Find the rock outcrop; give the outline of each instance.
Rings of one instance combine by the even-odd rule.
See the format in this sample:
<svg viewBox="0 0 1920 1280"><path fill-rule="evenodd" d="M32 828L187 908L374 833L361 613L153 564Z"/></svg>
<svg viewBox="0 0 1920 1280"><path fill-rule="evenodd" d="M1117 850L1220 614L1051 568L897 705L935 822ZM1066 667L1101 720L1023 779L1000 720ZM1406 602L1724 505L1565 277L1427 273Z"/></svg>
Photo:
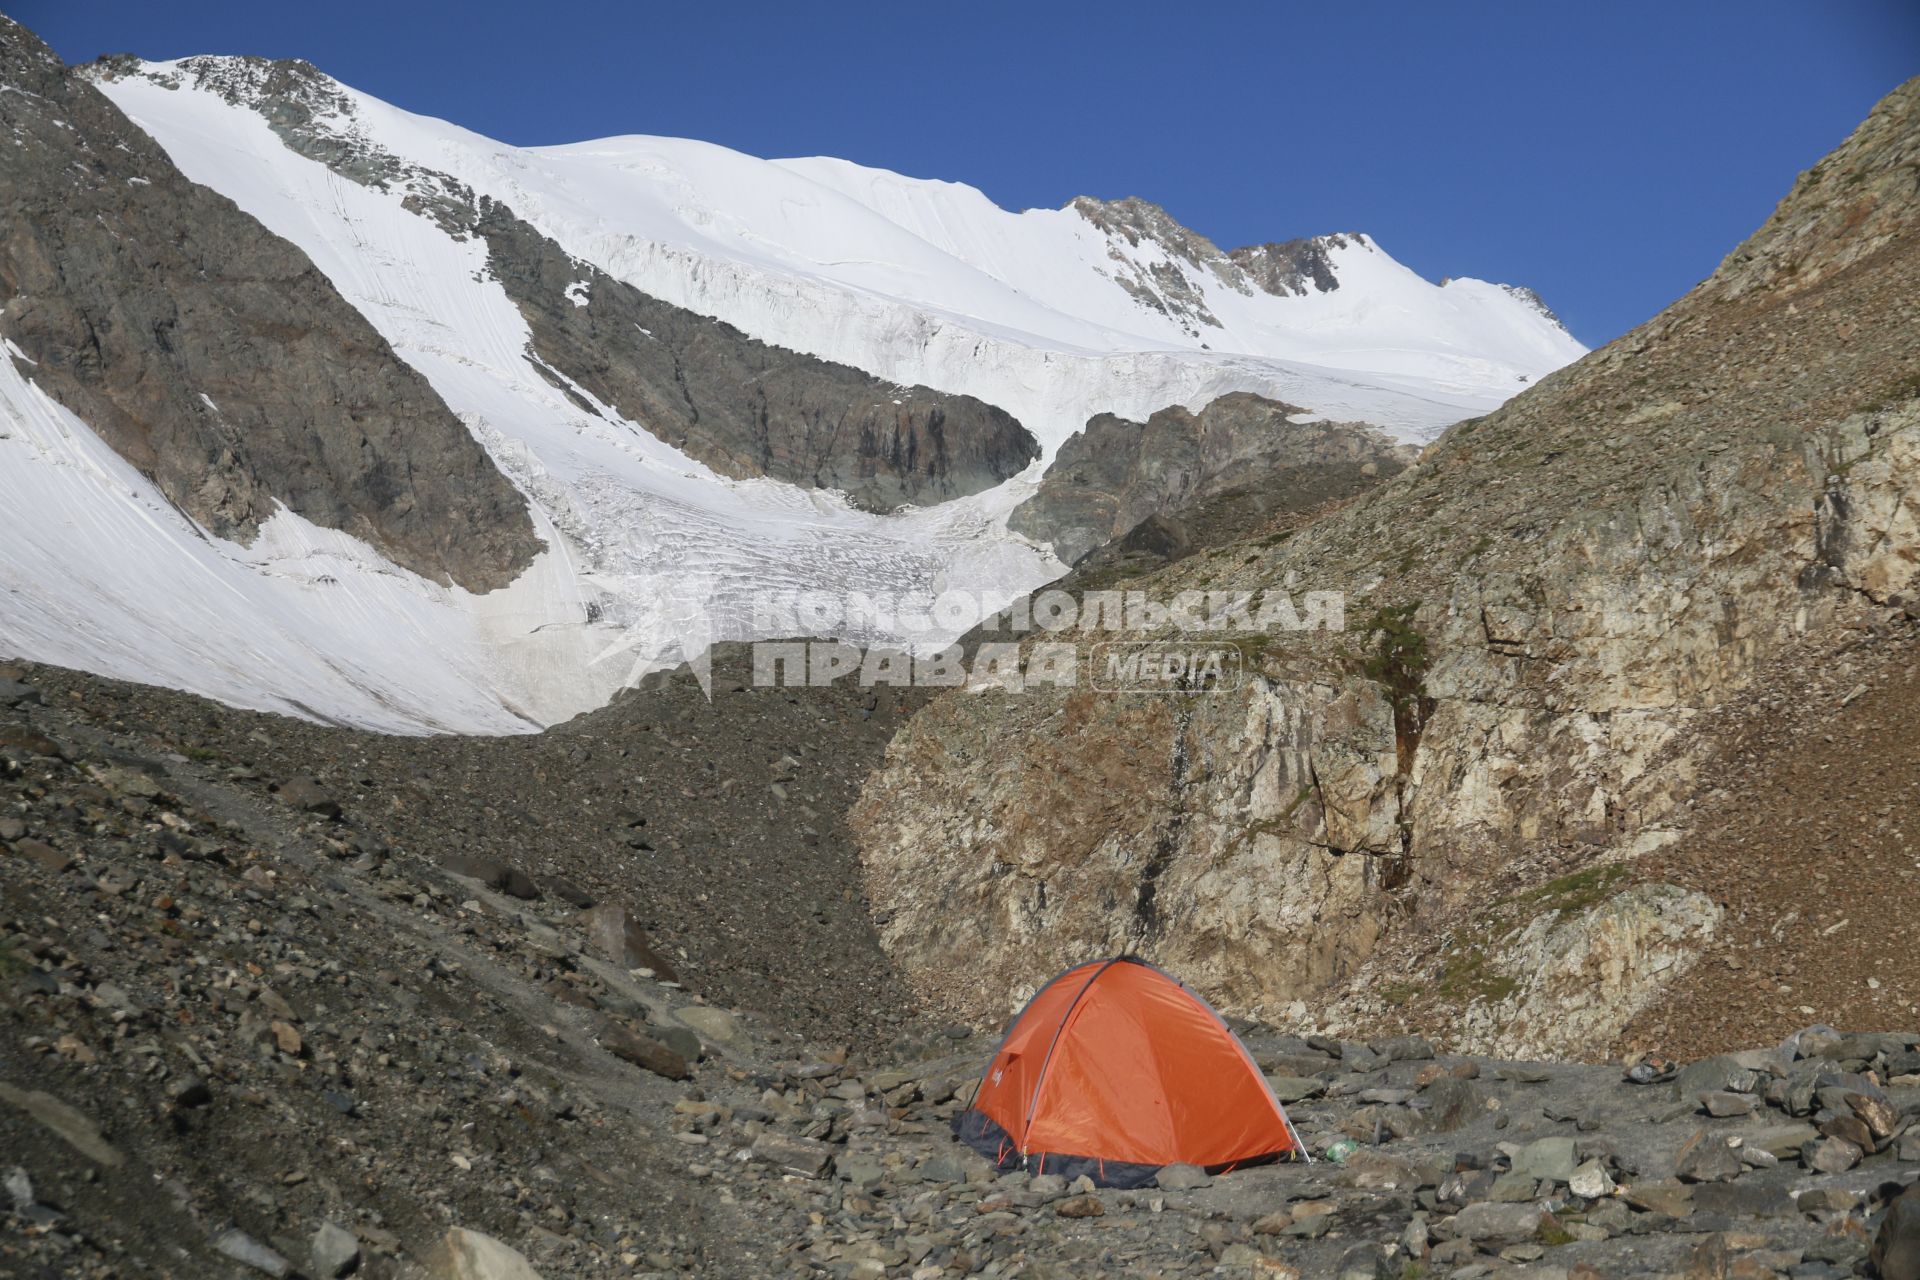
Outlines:
<svg viewBox="0 0 1920 1280"><path fill-rule="evenodd" d="M300 252L219 195L184 178L160 147L26 29L0 18L0 121L12 143L0 182L0 332L19 371L76 414L192 518L217 536L250 541L281 506L317 524L359 536L404 568L479 591L506 585L541 549L523 499L457 417Z"/></svg>
<svg viewBox="0 0 1920 1280"><path fill-rule="evenodd" d="M1337 289L1339 284L1328 250L1345 247L1356 237L1336 234L1242 247L1229 252L1228 257L1243 270L1257 287L1276 296L1305 296L1311 291L1325 293Z"/></svg>
<svg viewBox="0 0 1920 1280"><path fill-rule="evenodd" d="M736 477L769 476L809 487L839 490L867 510L887 511L908 503L924 505L990 489L1022 471L1041 451L1033 436L1006 412L970 397L884 383L858 370L755 341L728 324L656 299L575 260L501 204L487 202L472 227L489 244L489 268L518 306L532 333L532 355L543 369L723 474Z"/></svg>
<svg viewBox="0 0 1920 1280"><path fill-rule="evenodd" d="M1064 443L1033 496L1014 511L1008 527L1049 546L1068 564L1153 517L1164 517L1237 487L1256 487L1275 509L1300 510L1352 494L1403 469L1418 453L1363 424L1289 421L1303 413L1296 407L1244 392L1217 398L1197 412L1176 406L1159 411L1142 424L1103 413Z"/></svg>
<svg viewBox="0 0 1920 1280"><path fill-rule="evenodd" d="M1346 592L1349 636L1306 635L1259 646L1240 688L1181 698L1050 689L940 698L906 726L856 812L884 943L930 996L982 1022L1001 1017L1011 988L1045 979L1059 958L1127 947L1198 973L1235 1011L1358 1016L1351 1000L1398 982L1436 983L1443 973L1367 969L1387 941L1448 933L1527 886L1653 849L1679 835L1715 744L1692 729L1703 712L1744 694L1765 661L1787 648L1920 611L1920 352L1907 338L1920 323L1920 225L1912 198L1920 80L1900 87L1715 276L1659 317L1488 416L1456 427L1407 472L1289 538L1193 556L1130 586L1165 599L1182 590L1261 591L1287 582ZM1617 973L1634 991L1603 995L1621 1017L1679 971L1709 917L1691 906L1667 938L1673 964L1617 966L1605 958L1639 903L1584 903L1594 974ZM1488 1044L1591 1051L1619 1030L1612 1017L1543 1030L1520 1019ZM1467 985L1460 1003L1492 1010L1525 991ZM1780 289L1753 276L1753 262L1792 263Z"/></svg>

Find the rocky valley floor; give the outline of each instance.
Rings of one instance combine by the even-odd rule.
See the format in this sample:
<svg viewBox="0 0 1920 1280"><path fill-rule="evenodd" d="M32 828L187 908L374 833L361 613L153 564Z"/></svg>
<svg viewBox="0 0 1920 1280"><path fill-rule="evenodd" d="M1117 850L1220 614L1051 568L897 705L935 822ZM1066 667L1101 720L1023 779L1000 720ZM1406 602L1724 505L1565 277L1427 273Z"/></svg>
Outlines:
<svg viewBox="0 0 1920 1280"><path fill-rule="evenodd" d="M902 709L858 689L754 690L723 656L711 705L689 681L666 681L537 738L389 739L235 711L182 695L26 665L0 671L0 1275L42 1277L442 1276L786 1276L1846 1276L1866 1273L1876 1234L1920 1231L1915 1195L1886 1207L1920 1172L1920 1034L1803 1035L1789 1047L1705 1059L1677 1073L1661 1064L1523 1064L1439 1055L1419 1036L1339 1041L1244 1025L1246 1039L1318 1160L1207 1176L1177 1167L1143 1191L1105 1191L993 1168L949 1136L992 1038L920 1018L875 942L842 816ZM1904 688L1892 673L1846 703L1875 716Z"/></svg>

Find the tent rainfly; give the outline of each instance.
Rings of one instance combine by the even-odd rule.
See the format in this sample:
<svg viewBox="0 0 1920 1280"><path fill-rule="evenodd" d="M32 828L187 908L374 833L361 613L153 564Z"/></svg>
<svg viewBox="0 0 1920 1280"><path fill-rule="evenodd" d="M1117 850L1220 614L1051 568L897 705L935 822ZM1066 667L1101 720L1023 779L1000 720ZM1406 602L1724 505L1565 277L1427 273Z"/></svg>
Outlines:
<svg viewBox="0 0 1920 1280"><path fill-rule="evenodd" d="M953 1121L957 1137L1005 1169L1018 1167L1075 1178L1085 1173L1099 1186L1143 1186L1165 1165L1184 1162L1215 1171L1306 1154L1282 1107L1240 1040L1205 1001L1167 973L1137 958L1127 956L1078 965L1045 985L1011 1023L968 1106Z"/></svg>

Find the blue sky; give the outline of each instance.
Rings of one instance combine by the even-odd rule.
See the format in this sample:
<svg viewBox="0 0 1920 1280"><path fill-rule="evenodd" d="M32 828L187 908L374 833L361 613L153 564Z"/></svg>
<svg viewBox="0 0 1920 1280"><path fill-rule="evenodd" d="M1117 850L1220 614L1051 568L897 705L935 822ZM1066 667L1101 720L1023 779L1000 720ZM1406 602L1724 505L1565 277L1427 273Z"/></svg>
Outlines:
<svg viewBox="0 0 1920 1280"><path fill-rule="evenodd" d="M1911 0L1549 3L1131 3L594 4L332 0L323 6L268 0L13 0L6 8L73 62L120 50L158 59L208 51L307 58L345 82L398 104L522 145L634 132L696 137L764 156L830 154L911 174L970 182L1007 207L1058 206L1076 194L1149 198L1224 246L1331 231L1362 230L1423 275L1465 274L1534 286L1588 344L1614 338L1685 291L1764 218L1798 173L1839 142L1884 92L1920 70L1920 5Z"/></svg>

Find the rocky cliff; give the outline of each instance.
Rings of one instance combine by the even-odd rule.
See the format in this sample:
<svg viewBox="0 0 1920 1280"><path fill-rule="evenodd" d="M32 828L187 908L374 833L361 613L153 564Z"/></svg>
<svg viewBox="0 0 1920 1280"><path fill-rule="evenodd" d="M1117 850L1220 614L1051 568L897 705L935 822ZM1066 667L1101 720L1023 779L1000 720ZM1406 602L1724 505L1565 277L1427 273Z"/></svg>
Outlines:
<svg viewBox="0 0 1920 1280"><path fill-rule="evenodd" d="M1920 353L1908 339L1920 317L1920 217L1914 180L1920 80L1892 93L1853 137L1797 185L1768 224L1705 283L1656 319L1486 417L1456 427L1406 473L1292 537L1197 554L1133 585L1153 593L1260 590L1291 581L1346 593L1349 634L1293 636L1249 647L1252 676L1238 691L1186 697L1051 690L947 696L919 713L895 742L856 814L884 943L935 1000L987 1022L1014 993L1087 954L1132 949L1168 963L1241 1011L1365 1021L1412 992L1443 991L1475 1045L1598 1053L1689 964L1720 923L1715 901L1694 890L1596 874L1676 839L1719 765L1702 715L1745 696L1765 663L1794 645L1818 654L1863 624L1909 626L1920 567ZM1547 1025L1517 1017L1533 997L1587 1006L1583 1015Z"/></svg>
<svg viewBox="0 0 1920 1280"><path fill-rule="evenodd" d="M532 355L543 368L719 472L734 477L768 476L810 487L837 489L868 510L886 511L908 503L925 505L986 490L1017 474L1041 452L1033 436L1008 413L970 397L884 383L850 366L830 363L751 339L732 326L656 299L575 260L500 203L488 201L471 226L489 245L491 271L518 306L532 333Z"/></svg>
<svg viewBox="0 0 1920 1280"><path fill-rule="evenodd" d="M20 371L81 418L190 516L216 535L249 541L279 507L364 539L406 569L478 590L503 586L540 550L524 501L461 422L300 252L221 196L184 178L160 148L26 29L0 17L0 122L11 142L0 178L0 330Z"/></svg>
<svg viewBox="0 0 1920 1280"><path fill-rule="evenodd" d="M1362 424L1289 421L1303 412L1295 407L1244 392L1215 399L1197 413L1174 405L1136 423L1107 413L1096 417L1062 446L1034 495L1014 511L1008 527L1049 546L1068 564L1155 516L1164 516L1256 480L1263 491L1286 490L1281 500L1289 507L1308 507L1400 471L1418 452Z"/></svg>

